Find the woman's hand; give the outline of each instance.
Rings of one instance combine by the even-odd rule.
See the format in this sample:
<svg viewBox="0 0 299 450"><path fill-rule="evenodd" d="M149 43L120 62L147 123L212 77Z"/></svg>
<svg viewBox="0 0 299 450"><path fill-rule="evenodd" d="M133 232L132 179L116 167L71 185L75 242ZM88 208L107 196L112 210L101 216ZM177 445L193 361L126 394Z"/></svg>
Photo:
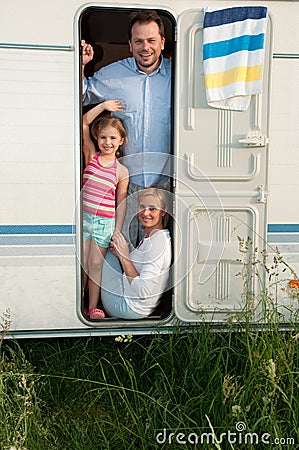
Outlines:
<svg viewBox="0 0 299 450"><path fill-rule="evenodd" d="M114 233L112 237L110 245L110 248L113 254L115 255L121 260L125 259L129 259L129 246L123 235L120 233Z"/></svg>

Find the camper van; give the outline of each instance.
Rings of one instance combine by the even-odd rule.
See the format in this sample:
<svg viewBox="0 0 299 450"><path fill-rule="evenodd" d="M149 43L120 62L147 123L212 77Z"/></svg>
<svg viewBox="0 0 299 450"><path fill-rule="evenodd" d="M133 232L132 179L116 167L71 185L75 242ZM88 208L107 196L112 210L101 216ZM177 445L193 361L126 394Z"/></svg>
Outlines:
<svg viewBox="0 0 299 450"><path fill-rule="evenodd" d="M168 332L177 327L184 329L200 328L203 321L222 331L229 320L241 323L249 318L256 325L267 320L272 311L283 327L297 320L298 302L299 240L299 5L298 1L243 1L163 0L154 5L146 0L101 1L85 4L78 0L43 2L18 0L1 4L0 22L1 131L0 250L0 323L9 323L9 337L95 336ZM86 78L110 63L131 56L127 32L129 15L136 10L153 9L159 13L165 26L164 58L171 60L172 73L171 104L171 188L170 230L172 247L172 261L168 288L155 311L145 319L127 320L110 317L92 321L83 312L85 306L82 259L82 210L81 193L84 164L81 127L84 108L82 103L81 40L88 42L94 47L94 58L86 67ZM246 6L264 6L266 14L259 92L248 93L248 106L238 110L230 106L215 106L209 101L204 51L205 41L205 18L208 11L225 11Z"/></svg>

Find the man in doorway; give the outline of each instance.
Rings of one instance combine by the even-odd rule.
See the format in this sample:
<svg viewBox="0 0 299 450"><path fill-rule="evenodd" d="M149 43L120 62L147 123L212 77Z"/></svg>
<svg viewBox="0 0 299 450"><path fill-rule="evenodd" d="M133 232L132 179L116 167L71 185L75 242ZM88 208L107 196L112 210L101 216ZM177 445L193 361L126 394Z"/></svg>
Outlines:
<svg viewBox="0 0 299 450"><path fill-rule="evenodd" d="M164 48L165 36L163 21L155 11L149 10L141 10L130 15L129 22L129 47L133 56L113 63L100 69L90 78L84 78L84 67L93 57L93 48L82 40L83 88L83 104L86 105L116 98L122 102L123 110L114 114L122 120L126 128L128 136L128 142L124 149L124 164L128 167L130 174L130 182L127 200L127 211L123 229L123 233L134 248L143 236L143 231L139 224L137 216L137 192L145 187L157 185L163 186L169 189L170 164L169 157L171 149L171 64L169 60L164 58L161 53Z"/></svg>

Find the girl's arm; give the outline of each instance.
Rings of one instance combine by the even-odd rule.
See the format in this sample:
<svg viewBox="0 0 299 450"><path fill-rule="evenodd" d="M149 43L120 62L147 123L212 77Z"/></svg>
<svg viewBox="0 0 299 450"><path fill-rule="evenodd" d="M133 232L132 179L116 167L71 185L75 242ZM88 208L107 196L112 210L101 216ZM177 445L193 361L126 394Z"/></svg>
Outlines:
<svg viewBox="0 0 299 450"><path fill-rule="evenodd" d="M129 173L128 169L124 166L118 162L119 181L118 182L116 194L116 221L114 233L120 233L121 231L124 220L126 209L126 199L129 181Z"/></svg>
<svg viewBox="0 0 299 450"><path fill-rule="evenodd" d="M82 148L85 159L85 164L87 165L95 154L96 154L96 148L94 143L90 135L89 124L87 120L86 115L83 115L82 126L82 135L83 143Z"/></svg>
<svg viewBox="0 0 299 450"><path fill-rule="evenodd" d="M82 120L82 127L83 147L83 151L85 158L86 165L92 158L97 152L95 145L91 138L89 130L89 126L97 116L101 114L105 110L112 112L121 111L123 108L123 104L118 100L107 100L95 106L94 108L90 109L87 113L83 115Z"/></svg>

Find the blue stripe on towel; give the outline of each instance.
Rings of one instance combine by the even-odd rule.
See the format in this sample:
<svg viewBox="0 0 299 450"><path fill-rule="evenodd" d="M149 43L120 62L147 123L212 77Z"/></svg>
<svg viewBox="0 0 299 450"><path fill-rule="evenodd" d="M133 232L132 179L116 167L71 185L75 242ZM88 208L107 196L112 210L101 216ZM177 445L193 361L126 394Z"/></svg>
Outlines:
<svg viewBox="0 0 299 450"><path fill-rule="evenodd" d="M249 7L236 7L228 8L224 10L219 10L211 12L206 12L204 19L204 28L222 25L231 23L239 21L243 21L247 19L259 19L267 17L267 7L255 6Z"/></svg>
<svg viewBox="0 0 299 450"><path fill-rule="evenodd" d="M215 42L204 44L203 49L203 59L206 60L210 58L216 58L226 56L244 50L249 51L253 51L263 49L264 45L264 41L265 35L262 33L258 35L245 35L231 39L222 41Z"/></svg>

